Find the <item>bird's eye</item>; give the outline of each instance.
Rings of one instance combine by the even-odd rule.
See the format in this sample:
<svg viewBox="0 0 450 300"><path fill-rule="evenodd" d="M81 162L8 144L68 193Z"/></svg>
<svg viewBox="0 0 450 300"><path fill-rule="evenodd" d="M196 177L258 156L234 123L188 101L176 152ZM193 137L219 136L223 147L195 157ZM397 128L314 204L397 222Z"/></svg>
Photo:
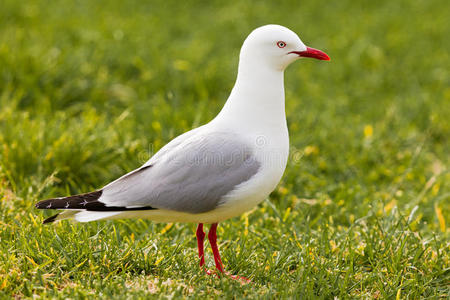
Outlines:
<svg viewBox="0 0 450 300"><path fill-rule="evenodd" d="M277 44L278 47L280 48L284 48L286 45L286 43L282 41L278 41Z"/></svg>

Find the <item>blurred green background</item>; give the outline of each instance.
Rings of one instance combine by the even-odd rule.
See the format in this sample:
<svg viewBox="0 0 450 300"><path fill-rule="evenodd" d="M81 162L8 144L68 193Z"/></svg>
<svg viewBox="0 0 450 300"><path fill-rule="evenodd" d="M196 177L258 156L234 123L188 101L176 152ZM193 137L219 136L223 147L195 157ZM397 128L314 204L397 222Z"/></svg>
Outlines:
<svg viewBox="0 0 450 300"><path fill-rule="evenodd" d="M450 4L447 0L385 1L147 1L4 1L0 5L0 296L82 297L92 295L107 297L181 296L186 297L335 297L448 297L449 267L449 134L450 98L449 69ZM60 223L51 227L39 225L44 214L33 209L36 200L96 189L140 165L175 136L211 120L220 110L233 86L241 43L254 28L271 23L283 25L298 33L305 44L329 53L331 63L307 60L295 63L285 72L286 104L292 151L284 178L270 198L250 214L223 223L219 233L225 266L232 272L251 277L255 284L246 287L225 278L221 280L204 275L197 267L194 225L170 225L134 220L86 224Z"/></svg>

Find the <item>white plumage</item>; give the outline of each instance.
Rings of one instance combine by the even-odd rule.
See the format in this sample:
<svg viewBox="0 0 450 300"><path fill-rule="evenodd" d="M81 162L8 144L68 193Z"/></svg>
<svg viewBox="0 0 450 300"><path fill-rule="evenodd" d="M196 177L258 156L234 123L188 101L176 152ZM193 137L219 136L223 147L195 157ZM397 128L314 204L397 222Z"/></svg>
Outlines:
<svg viewBox="0 0 450 300"><path fill-rule="evenodd" d="M289 140L285 114L284 71L288 65L301 57L311 57L323 60L330 60L326 54L318 50L306 47L296 34L287 28L277 25L268 25L256 29L246 39L241 49L237 80L229 97L220 113L209 123L179 136L165 146L140 168L125 175L97 191L81 195L45 200L38 203L37 208L66 209L60 215L49 218L46 222L69 218L82 222L104 219L129 218L147 218L155 221L172 222L193 222L200 223L197 236L202 243L204 238L202 223L213 223L213 236L215 236L216 223L241 214L249 210L266 198L279 182L285 169L289 152ZM199 243L199 256L203 251L203 245ZM216 258L216 267L222 272L221 266ZM215 239L209 240L215 244Z"/></svg>

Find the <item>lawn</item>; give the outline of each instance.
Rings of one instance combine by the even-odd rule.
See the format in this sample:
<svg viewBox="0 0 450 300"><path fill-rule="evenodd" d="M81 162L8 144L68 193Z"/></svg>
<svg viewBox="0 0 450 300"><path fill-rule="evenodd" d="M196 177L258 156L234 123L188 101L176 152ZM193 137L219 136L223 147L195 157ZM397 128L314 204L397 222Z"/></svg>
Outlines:
<svg viewBox="0 0 450 300"><path fill-rule="evenodd" d="M183 298L383 298L388 299L449 298L450 272L450 175L449 171L450 101L450 29L448 0L350 1L183 1L23 1L3 0L0 9L0 298L47 298ZM194 224L160 224L145 220L105 221L81 224L64 221L48 226L40 223L52 213L34 210L34 203L42 199L93 190L137 167L172 138L211 120L221 109L234 83L240 45L251 30L266 23L282 24L297 32L306 44L329 53L331 63L305 59L290 66L285 75L287 117L290 132L291 154L283 180L268 199L249 213L219 224L218 237L226 270L251 278L253 283L244 286L228 278L217 278L203 274L198 265ZM212 254L208 246L207 263L213 268Z"/></svg>

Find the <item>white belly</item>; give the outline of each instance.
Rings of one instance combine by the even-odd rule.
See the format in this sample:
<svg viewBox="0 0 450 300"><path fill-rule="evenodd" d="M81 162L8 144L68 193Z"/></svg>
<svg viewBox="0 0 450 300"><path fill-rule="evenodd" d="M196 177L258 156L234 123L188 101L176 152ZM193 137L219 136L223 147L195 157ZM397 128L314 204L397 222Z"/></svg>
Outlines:
<svg viewBox="0 0 450 300"><path fill-rule="evenodd" d="M240 185L234 190L224 197L221 205L217 208L209 212L198 214L193 214L174 211L163 210L133 211L121 212L108 217L108 219L135 218L141 218L150 219L157 222L177 222L200 223L216 223L240 215L256 206L270 194L279 182L284 172L284 168L276 170L266 167L248 181Z"/></svg>
<svg viewBox="0 0 450 300"><path fill-rule="evenodd" d="M217 208L208 212L197 214L193 214L174 211L163 210L135 211L121 212L109 217L109 219L122 218L144 218L159 222L181 222L204 223L216 223L240 215L245 212L250 210L264 200L275 188L281 179L285 169L289 153L288 147L289 143L287 129L284 134L278 135L271 139L263 140L258 140L258 136L251 138L260 144L255 148L255 154L257 159L261 164L259 172L247 181L239 185L232 191L224 196Z"/></svg>
<svg viewBox="0 0 450 300"><path fill-rule="evenodd" d="M240 215L245 212L250 210L264 200L275 188L281 179L285 169L289 153L289 142L287 128L283 130L276 130L277 134L272 134L265 132L265 135L261 134L255 134L246 137L246 140L254 141L256 145L254 152L256 158L261 164L257 173L247 181L241 184L222 198L217 208L208 212L197 214L186 213L161 209L140 211L110 212L100 212L86 211L78 213L75 217L76 221L85 222L102 219L138 218L149 219L158 222L177 222L200 223L216 223Z"/></svg>

